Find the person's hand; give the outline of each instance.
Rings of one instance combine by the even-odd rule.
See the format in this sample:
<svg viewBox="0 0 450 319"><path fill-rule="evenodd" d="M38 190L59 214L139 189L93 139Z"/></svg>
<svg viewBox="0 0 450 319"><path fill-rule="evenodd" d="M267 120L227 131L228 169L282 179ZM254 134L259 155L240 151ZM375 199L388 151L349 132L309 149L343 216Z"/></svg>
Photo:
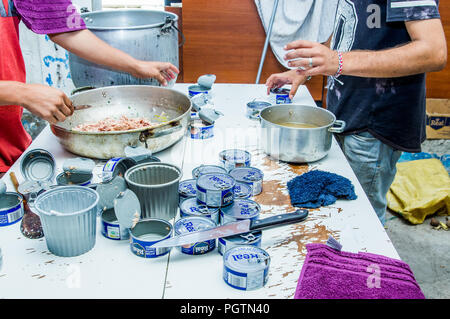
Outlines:
<svg viewBox="0 0 450 319"><path fill-rule="evenodd" d="M284 57L290 67L297 67L297 73L305 76L324 75L334 75L338 71L339 61L338 53L330 49L326 46L316 42L302 40L294 41L286 45L284 49L289 52Z"/></svg>
<svg viewBox="0 0 450 319"><path fill-rule="evenodd" d="M172 64L168 62L160 62L142 61L138 61L137 65L135 69L131 74L135 77L144 79L147 78L154 78L158 80L158 82L164 86L167 86L168 82L176 78L176 76L179 72L178 68Z"/></svg>
<svg viewBox="0 0 450 319"><path fill-rule="evenodd" d="M67 117L73 115L74 109L72 102L65 93L60 90L45 85L37 84L24 84L23 91L21 94L21 101L20 105L27 109L33 114L47 121L52 124L55 124L59 122L63 122Z"/></svg>
<svg viewBox="0 0 450 319"><path fill-rule="evenodd" d="M272 74L267 80L265 85L267 86L267 94L270 94L270 90L275 88L279 88L287 84L291 84L291 89L289 95L289 99L293 99L300 85L304 84L308 77L297 73L296 70L291 70L281 73Z"/></svg>

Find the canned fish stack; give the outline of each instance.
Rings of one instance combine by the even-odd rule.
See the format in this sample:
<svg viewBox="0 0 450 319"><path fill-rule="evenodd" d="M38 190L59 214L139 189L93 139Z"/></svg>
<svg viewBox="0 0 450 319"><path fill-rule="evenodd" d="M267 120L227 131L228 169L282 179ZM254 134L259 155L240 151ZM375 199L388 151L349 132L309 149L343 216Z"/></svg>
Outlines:
<svg viewBox="0 0 450 319"><path fill-rule="evenodd" d="M180 182L179 189L179 196L180 218L175 224L175 234L179 235L188 232L211 228L240 220L248 219L253 220L258 219L261 209L260 205L250 197L260 194L262 190L263 173L258 169L251 166L251 154L244 150L230 149L220 152L219 157L221 165L201 165L192 171L192 178ZM240 258L235 256L236 252L245 259L247 255L237 251L237 249L252 247L262 253L260 257L269 255L261 249L262 231L254 232L218 239L218 252L223 255L226 272L224 279L229 285L238 289L249 290L258 288L263 286L267 278L260 279L250 273L241 276L256 277L251 282L245 283L239 281L233 271L234 264L229 262L229 258ZM212 251L216 246L215 240L180 247L181 252L193 255L203 254ZM241 271L251 271L252 267L244 266ZM235 254L225 254L234 248ZM268 261L266 267L263 273L267 274L268 266Z"/></svg>

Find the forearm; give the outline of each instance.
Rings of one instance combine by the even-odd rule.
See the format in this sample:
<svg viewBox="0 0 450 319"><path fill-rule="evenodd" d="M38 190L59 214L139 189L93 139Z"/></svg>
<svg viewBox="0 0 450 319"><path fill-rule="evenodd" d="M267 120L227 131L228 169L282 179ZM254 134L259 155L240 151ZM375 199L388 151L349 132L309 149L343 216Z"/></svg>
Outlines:
<svg viewBox="0 0 450 319"><path fill-rule="evenodd" d="M129 55L122 51L112 47L108 44L96 36L89 30L84 30L64 33L49 35L50 39L57 44L76 55L88 61L121 71L131 73L135 71L138 61Z"/></svg>
<svg viewBox="0 0 450 319"><path fill-rule="evenodd" d="M444 58L442 53L432 51L427 44L420 41L413 41L403 46L381 51L352 51L343 53L343 58L344 64L342 74L362 77L379 78L388 78L399 77L429 72L437 71L443 68Z"/></svg>
<svg viewBox="0 0 450 319"><path fill-rule="evenodd" d="M21 93L26 85L26 84L20 82L10 81L0 81L0 106L11 105L18 105L22 104Z"/></svg>

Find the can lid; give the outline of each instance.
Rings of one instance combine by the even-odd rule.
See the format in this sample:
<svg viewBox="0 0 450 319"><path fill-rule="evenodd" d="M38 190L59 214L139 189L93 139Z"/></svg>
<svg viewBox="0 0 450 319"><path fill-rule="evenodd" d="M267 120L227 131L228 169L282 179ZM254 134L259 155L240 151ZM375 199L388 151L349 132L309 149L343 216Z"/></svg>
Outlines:
<svg viewBox="0 0 450 319"><path fill-rule="evenodd" d="M205 205L198 202L196 197L192 197L183 201L180 205L180 210L184 213L190 215L195 215L203 217L205 217L218 211L218 208L209 207Z"/></svg>
<svg viewBox="0 0 450 319"><path fill-rule="evenodd" d="M63 162L63 171L66 172L74 173L87 174L91 174L95 167L95 163L92 159L77 157L76 158L72 158L68 159Z"/></svg>
<svg viewBox="0 0 450 319"><path fill-rule="evenodd" d="M179 184L179 194L192 197L196 196L197 191L196 188L196 180L194 179L190 179L182 181Z"/></svg>
<svg viewBox="0 0 450 319"><path fill-rule="evenodd" d="M73 184L78 185L87 183L91 181L94 174L90 173L73 173L66 171L61 173L56 177L56 181L58 185L69 185Z"/></svg>
<svg viewBox="0 0 450 319"><path fill-rule="evenodd" d="M225 169L223 167L216 165L202 165L193 169L192 174L193 178L196 179L202 175L213 173L227 173Z"/></svg>
<svg viewBox="0 0 450 319"><path fill-rule="evenodd" d="M192 85L188 87L188 90L194 92L207 92L211 89L210 88L199 85Z"/></svg>
<svg viewBox="0 0 450 319"><path fill-rule="evenodd" d="M221 161L229 161L235 163L243 163L250 162L251 158L251 154L247 151L239 149L229 149L222 151L219 153L219 157Z"/></svg>
<svg viewBox="0 0 450 319"><path fill-rule="evenodd" d="M99 195L99 200L98 205L100 209L109 209L114 206L113 202L117 195L123 192L127 189L127 185L125 180L122 176L117 176L108 182L101 183L97 185L96 190Z"/></svg>
<svg viewBox="0 0 450 319"><path fill-rule="evenodd" d="M40 192L44 188L39 181L37 181L27 180L19 185L18 190L21 194L25 195L27 194L36 193ZM0 193L1 195L1 190ZM1 180L0 182L1 184Z"/></svg>
<svg viewBox="0 0 450 319"><path fill-rule="evenodd" d="M190 216L182 218L175 222L174 228L177 235L193 232L198 231L214 228L217 224L209 218L197 216Z"/></svg>
<svg viewBox="0 0 450 319"><path fill-rule="evenodd" d="M53 179L55 172L55 161L52 155L48 152L44 150L39 149L35 149L30 151L23 156L21 163L21 170L23 175L27 180L42 181L49 180Z"/></svg>
<svg viewBox="0 0 450 319"><path fill-rule="evenodd" d="M252 188L250 185L240 182L236 182L235 189L234 187L234 192L235 198L250 198L253 192Z"/></svg>
<svg viewBox="0 0 450 319"><path fill-rule="evenodd" d="M230 206L222 207L221 212L227 216L231 216L237 219L250 219L258 216L261 210L261 209L258 203L252 200L248 199L240 199L236 198Z"/></svg>
<svg viewBox="0 0 450 319"><path fill-rule="evenodd" d="M197 186L207 190L221 190L230 189L234 187L236 182L234 178L229 175L225 173L209 173L198 176L200 177L197 180Z"/></svg>
<svg viewBox="0 0 450 319"><path fill-rule="evenodd" d="M258 247L252 246L243 245L232 248L230 250L226 251L223 257L224 262L227 267L239 272L253 272L263 270L269 267L270 261L270 257L268 253L264 250Z"/></svg>
<svg viewBox="0 0 450 319"><path fill-rule="evenodd" d="M224 114L216 110L208 108L202 108L198 113L199 118L205 122L210 125L214 124L217 119Z"/></svg>
<svg viewBox="0 0 450 319"><path fill-rule="evenodd" d="M247 103L247 107L252 109L261 110L264 108L272 105L271 103L264 101L257 101L255 100Z"/></svg>
<svg viewBox="0 0 450 319"><path fill-rule="evenodd" d="M288 94L290 93L290 89L286 88L272 88L270 91L271 93L276 94Z"/></svg>
<svg viewBox="0 0 450 319"><path fill-rule="evenodd" d="M216 79L216 75L212 74L207 74L200 76L197 81L198 84L203 87L210 89L214 83Z"/></svg>
<svg viewBox="0 0 450 319"><path fill-rule="evenodd" d="M230 175L238 181L243 182L249 182L261 181L263 178L263 173L260 169L253 167L239 167L232 169L229 173Z"/></svg>
<svg viewBox="0 0 450 319"><path fill-rule="evenodd" d="M136 161L137 163L149 158L152 156L152 151L144 147L140 146L126 146L124 149L125 156L132 159Z"/></svg>
<svg viewBox="0 0 450 319"><path fill-rule="evenodd" d="M140 219L141 212L141 208L139 200L137 196L134 192L129 189L120 192L114 200L114 210L120 227L127 228L133 228Z"/></svg>

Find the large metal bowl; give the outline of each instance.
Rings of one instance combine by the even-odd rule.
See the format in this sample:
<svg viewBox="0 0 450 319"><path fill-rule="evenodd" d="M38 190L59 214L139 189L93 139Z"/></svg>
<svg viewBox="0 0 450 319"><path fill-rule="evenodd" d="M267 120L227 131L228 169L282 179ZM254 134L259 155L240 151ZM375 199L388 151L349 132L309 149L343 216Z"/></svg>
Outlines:
<svg viewBox="0 0 450 319"><path fill-rule="evenodd" d="M81 156L99 159L106 159L125 156L124 150L125 146L143 146L155 153L164 150L179 141L187 131L190 119L191 101L187 95L171 89L142 85L126 85L100 88L74 94L71 99L75 105L89 105L93 107L77 111L63 122L51 126L52 133L57 137L64 148L73 153ZM90 132L74 131L75 127L80 124L91 123L110 117L119 118L123 115L132 118L143 117L154 122L159 120L163 121L156 126L125 131L103 132ZM164 112L167 122L159 116Z"/></svg>
<svg viewBox="0 0 450 319"><path fill-rule="evenodd" d="M304 163L313 162L321 159L326 156L331 146L332 137L332 133L342 133L345 127L345 122L337 120L334 114L325 109L313 106L286 104L267 107L260 112L261 132L261 142L265 153L276 159L287 162L296 163ZM310 124L317 127L312 128L296 128L280 125L280 123L295 123Z"/></svg>

